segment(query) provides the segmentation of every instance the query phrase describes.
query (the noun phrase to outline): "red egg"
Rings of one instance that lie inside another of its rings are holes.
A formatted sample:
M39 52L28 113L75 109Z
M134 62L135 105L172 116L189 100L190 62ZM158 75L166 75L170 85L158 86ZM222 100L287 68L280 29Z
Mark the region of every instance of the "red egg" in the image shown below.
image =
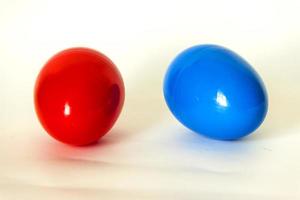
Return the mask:
M78 145L87 145L97 141L111 129L120 114L124 101L124 84L121 75L116 67L111 60L104 55L94 50L86 48L72 48L60 52L51 58L45 65L40 72L36 81L34 95L35 109L40 122L47 132L56 139L67 144Z

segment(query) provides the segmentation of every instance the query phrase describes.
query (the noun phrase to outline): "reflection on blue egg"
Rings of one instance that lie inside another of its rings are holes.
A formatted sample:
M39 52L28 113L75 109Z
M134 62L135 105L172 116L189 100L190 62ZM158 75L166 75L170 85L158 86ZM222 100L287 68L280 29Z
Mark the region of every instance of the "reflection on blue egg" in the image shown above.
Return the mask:
M164 85L164 94L168 107L176 118L187 127L196 132L215 139L226 140L231 140L238 139L249 134L258 128L263 121L266 115L268 107L268 101L266 91L263 83L260 77L248 63L238 55L232 51L223 47L215 45L198 45L185 50L176 57L169 67L165 76Z

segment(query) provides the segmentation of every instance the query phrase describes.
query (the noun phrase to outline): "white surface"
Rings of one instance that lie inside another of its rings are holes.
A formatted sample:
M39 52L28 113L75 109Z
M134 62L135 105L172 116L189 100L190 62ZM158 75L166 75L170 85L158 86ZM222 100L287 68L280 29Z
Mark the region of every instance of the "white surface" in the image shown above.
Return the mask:
M0 0L0 7L0 134L0 199L6 200L17 199L64 199L145 199L300 199L300 111L299 107L300 97L300 21L300 4L298 0L266 1L213 0L197 1L131 1L8 1ZM162 95L162 79L167 66L177 53L190 46L201 43L214 43L227 46L246 58L256 69L264 79L269 93L270 109L266 120L262 127L252 135L238 142L224 142L211 140L192 133L180 125L167 110ZM32 97L35 77L48 58L58 51L72 46L85 46L97 49L110 57L120 69L126 83L126 102L121 116L113 130L96 145L83 148L73 147L58 143L48 136L39 124L34 113Z

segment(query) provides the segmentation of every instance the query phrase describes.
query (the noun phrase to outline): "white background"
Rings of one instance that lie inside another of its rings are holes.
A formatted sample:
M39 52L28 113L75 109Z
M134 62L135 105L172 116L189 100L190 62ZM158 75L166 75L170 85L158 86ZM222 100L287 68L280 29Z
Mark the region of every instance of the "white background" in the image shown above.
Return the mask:
M162 1L164 0L84 1L35 0L28 1L0 0L0 179L0 200L19 199L26 200L41 199L45 200L60 199L88 200L101 199L217 199L300 199L300 79L300 1L284 0L254 0L250 1L234 0ZM166 107L162 94L162 82L167 66L178 53L189 46L202 43L213 43L225 46L235 51L248 60L261 75L267 87L270 103L269 113L264 124L252 135L236 142L225 142L208 139L190 132L175 120ZM126 101L121 115L111 132L96 145L85 147L72 147L57 142L47 135L38 122L33 109L33 87L36 76L47 59L60 50L76 46L83 46L97 49L110 57L119 68L124 78L126 89Z

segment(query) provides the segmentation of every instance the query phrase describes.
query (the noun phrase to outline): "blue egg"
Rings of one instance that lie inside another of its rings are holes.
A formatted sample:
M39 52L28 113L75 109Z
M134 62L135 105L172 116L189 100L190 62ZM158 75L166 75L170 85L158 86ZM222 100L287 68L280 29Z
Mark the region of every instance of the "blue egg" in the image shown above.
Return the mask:
M266 115L268 107L268 101L265 87L259 76L247 61L229 49L215 45L198 45L185 50L176 57L169 67L165 76L163 89L166 102L173 115L184 125L193 131L211 138L222 140L233 140L238 139L249 134L258 128L263 121Z

